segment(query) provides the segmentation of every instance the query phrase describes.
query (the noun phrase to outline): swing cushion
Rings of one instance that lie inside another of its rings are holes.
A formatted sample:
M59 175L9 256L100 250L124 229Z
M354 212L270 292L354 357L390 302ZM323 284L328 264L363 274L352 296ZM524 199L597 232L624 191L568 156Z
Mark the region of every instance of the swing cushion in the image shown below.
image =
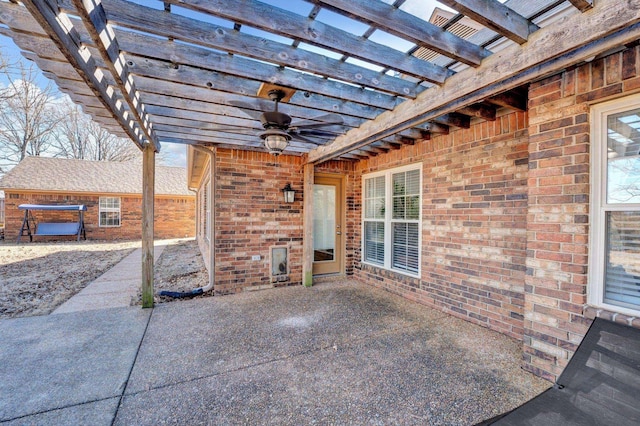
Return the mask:
M44 236L55 236L70 235L74 235L78 234L80 228L80 224L76 222L70 222L66 223L38 223L37 228L35 235Z

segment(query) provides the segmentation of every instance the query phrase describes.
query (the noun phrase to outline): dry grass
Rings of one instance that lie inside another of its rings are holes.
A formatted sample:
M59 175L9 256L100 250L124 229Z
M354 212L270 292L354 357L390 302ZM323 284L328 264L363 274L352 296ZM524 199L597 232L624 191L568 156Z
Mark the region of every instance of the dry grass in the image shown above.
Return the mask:
M140 241L118 242L75 241L54 243L23 243L19 245L0 241L0 319L39 315L47 315L141 245ZM184 291L207 284L207 274L199 251L193 240L175 240L169 242L156 265L155 272L155 286L157 291L166 290ZM161 303L174 300L158 296L157 301Z

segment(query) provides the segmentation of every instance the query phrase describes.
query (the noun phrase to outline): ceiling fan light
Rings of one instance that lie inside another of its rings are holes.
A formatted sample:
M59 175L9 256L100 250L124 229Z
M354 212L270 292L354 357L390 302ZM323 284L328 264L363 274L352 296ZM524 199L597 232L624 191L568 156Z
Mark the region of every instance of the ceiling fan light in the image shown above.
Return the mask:
M260 134L260 136L263 140L266 148L268 152L276 156L281 154L287 147L288 143L291 138L287 133L279 129L267 129L266 131Z

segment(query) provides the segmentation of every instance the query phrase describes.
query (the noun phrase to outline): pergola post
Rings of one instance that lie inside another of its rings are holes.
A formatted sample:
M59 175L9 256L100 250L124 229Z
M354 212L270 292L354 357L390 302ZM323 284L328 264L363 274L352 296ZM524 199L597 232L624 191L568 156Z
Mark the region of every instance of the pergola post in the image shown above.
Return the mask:
M311 287L313 283L313 256L314 252L313 235L313 196L314 174L314 164L308 163L304 165L303 198L303 209L304 213L303 220L303 263L302 267L303 271L303 285L306 287Z
M147 145L143 150L143 178L142 201L142 308L153 308L154 304L153 271L154 267L154 192L155 170L155 151L153 145Z

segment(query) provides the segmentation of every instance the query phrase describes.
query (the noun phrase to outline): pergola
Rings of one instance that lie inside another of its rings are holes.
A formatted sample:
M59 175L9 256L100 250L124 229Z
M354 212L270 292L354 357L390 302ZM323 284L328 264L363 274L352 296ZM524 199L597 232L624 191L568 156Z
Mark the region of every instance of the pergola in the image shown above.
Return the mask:
M468 127L472 117L493 121L498 106L527 109L522 86L638 40L640 33L640 2L634 0L511 0L504 4L495 0L439 0L457 12L444 22L432 23L406 10L413 0L299 0L261 2L256 0L169 0L163 1L91 0L1 0L0 5L0 32L9 36L42 71L99 123L114 133L131 139L144 151L143 238L143 306L153 305L153 183L155 154L164 142L264 151L257 114L273 108L267 92L277 87L290 95L279 109L295 119L321 123L328 113L342 117L315 135L292 139L284 153L305 156L305 192L313 185L313 165L333 158L355 161L429 138L432 133L447 133L449 126ZM472 35L459 30L464 19L472 19L480 29ZM310 273L310 242L305 240L304 281ZM305 216L310 210L311 197L305 197Z

